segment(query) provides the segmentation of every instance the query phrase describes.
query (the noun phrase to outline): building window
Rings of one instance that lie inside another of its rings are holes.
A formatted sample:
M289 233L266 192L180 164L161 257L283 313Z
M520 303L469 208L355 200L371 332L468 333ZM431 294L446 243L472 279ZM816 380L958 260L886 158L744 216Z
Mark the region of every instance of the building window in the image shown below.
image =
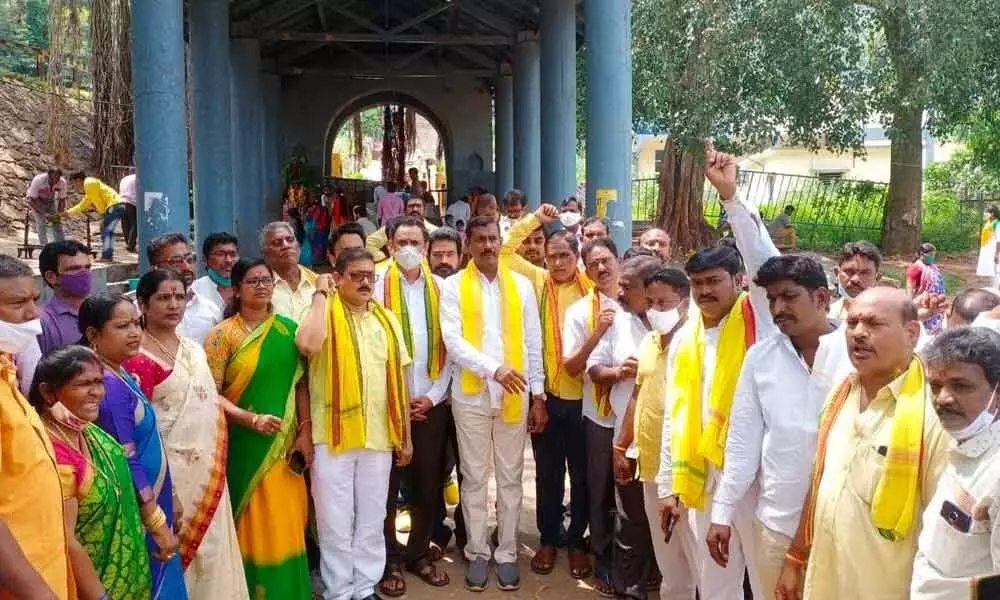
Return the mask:
M661 149L654 152L654 170L657 175L659 175L661 168L662 162L664 158L665 153L665 149Z
M825 172L820 172L815 175L822 183L827 184L831 184L836 182L843 178L846 172L842 171L829 171Z

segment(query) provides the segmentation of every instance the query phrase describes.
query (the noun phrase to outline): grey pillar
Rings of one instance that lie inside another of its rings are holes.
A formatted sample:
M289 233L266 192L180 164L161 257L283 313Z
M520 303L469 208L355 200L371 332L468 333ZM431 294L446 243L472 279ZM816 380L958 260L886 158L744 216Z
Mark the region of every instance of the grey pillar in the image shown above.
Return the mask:
M227 0L200 0L189 4L189 26L191 77L191 106L196 248L200 248L203 238L213 232L233 230L233 160L231 140L230 81L229 4Z
M262 150L265 201L264 216L265 222L280 218L281 191L281 162L279 145L281 80L279 74L263 74L262 81L262 95L265 117L263 123L265 130L262 139L264 145Z
M558 205L562 199L575 193L576 107L576 29L575 0L541 0L540 27L541 58L540 71L541 93L541 172L545 174L541 182L541 201Z
M500 76L496 78L494 105L495 115L495 162L496 166L495 191L499 196L514 188L514 157L515 153L514 132L514 108L513 79L510 73L510 65L504 65Z
M587 215L596 214L598 198L606 203L606 213L611 223L612 238L620 249L628 248L632 242L631 193L632 95L630 0L584 0L584 17L587 24L585 36L587 78L586 115L587 129L586 144L587 152L586 161Z
M132 11L133 42L132 47L132 65L134 108L135 157L139 186L137 201L137 211L140 244L144 244L159 234L172 231L190 234L189 206L186 97L184 75L183 5L181 0L145 0ZM140 265L143 270L148 266L145 253L140 251Z
M540 144L541 133L540 116L540 92L539 45L537 32L523 31L518 33L513 53L514 65L513 84L514 90L514 185L525 193L529 206L538 206L541 195L541 167Z
M231 114L233 151L234 215L235 229L243 253L250 257L258 252L257 234L263 223L262 145L261 141L263 108L261 94L260 57L258 39L238 38L230 40L232 110Z

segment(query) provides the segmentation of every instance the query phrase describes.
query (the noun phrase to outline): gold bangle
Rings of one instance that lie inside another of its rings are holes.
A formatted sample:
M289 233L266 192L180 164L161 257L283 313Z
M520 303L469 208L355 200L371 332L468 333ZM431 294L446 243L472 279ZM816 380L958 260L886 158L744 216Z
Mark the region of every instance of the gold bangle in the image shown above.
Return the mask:
M297 434L300 434L305 426L308 424L311 424L312 420L308 418L301 421L300 422L297 428Z
M786 561L801 567L805 565L808 561L808 551L804 549L794 546L790 546L784 557Z
M167 525L167 517L163 510L158 505L156 510L144 519L144 524L150 532L158 531L158 530Z

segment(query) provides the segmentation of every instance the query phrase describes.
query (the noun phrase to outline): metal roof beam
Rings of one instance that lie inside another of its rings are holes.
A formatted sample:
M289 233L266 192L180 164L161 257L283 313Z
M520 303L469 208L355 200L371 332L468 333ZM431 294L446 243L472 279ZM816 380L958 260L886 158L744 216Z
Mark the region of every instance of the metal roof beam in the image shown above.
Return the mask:
M358 25L376 34L380 35L385 34L385 30L373 22L369 19L362 16L341 5L330 0L321 0L321 4L324 4L336 13L344 17Z
M368 69L321 67L309 67L307 68L292 68L283 70L281 75L300 75L310 73L315 73L332 77L358 79L375 79L398 78L406 79L467 77L486 78L495 76L499 71L492 69L476 69L436 68L413 70L402 70L384 67L379 69Z
M467 3L458 5L458 9L474 19L506 35L514 35L518 28L514 22L499 16L492 12L476 4Z
M414 17L388 30L388 35L395 35L408 30L424 22L440 13L453 7L453 6L461 4L460 0L453 2L444 3L436 7L433 7Z
M339 43L351 44L358 43L419 44L458 46L506 46L511 45L513 40L509 36L494 35L402 34L391 35L387 34L374 34L327 32L271 31L260 32L260 39L266 41L297 41Z
M255 13L250 16L249 21L253 28L259 30L263 30L273 24L288 18L298 13L312 5L315 0L283 0L272 5L267 8Z

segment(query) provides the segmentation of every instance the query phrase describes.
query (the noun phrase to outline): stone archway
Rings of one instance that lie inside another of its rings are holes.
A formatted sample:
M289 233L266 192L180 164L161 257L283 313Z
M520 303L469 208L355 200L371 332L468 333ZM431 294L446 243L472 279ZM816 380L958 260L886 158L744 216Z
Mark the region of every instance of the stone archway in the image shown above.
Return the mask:
M345 103L335 111L328 125L324 140L323 165L323 175L328 177L332 170L331 160L332 152L338 132L355 113L365 109L386 104L396 104L415 109L419 113L434 127L444 148L444 155L448 190L452 189L452 166L454 162L453 146L451 132L440 117L424 103L411 95L392 90L383 90L364 94Z

